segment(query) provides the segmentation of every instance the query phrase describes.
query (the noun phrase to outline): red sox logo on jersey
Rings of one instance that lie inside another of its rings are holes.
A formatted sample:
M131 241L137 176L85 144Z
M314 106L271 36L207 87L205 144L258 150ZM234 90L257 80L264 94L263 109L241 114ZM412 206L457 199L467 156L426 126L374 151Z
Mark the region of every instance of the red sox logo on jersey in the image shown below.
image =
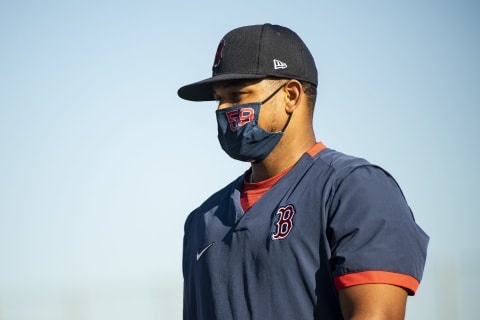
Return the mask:
M272 239L275 240L282 239L288 236L293 227L293 218L295 214L295 209L293 205L290 204L285 206L278 209L276 214L279 216L278 220L276 223L277 226L276 231L272 236Z

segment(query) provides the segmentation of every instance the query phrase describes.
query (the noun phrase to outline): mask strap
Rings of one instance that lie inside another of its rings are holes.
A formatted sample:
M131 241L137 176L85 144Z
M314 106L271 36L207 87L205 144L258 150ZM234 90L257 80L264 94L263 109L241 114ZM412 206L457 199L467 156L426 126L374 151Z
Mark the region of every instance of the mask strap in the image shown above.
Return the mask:
M279 91L289 82L285 83L274 91L274 92L263 101L261 103L262 105L272 98L275 94L279 92ZM281 131L282 132L284 132L286 129L291 119L293 113L290 113L289 115L286 123Z
M282 132L284 132L286 129L291 119L293 112L289 114L288 118L286 123L281 131Z
M287 84L285 83L277 89L269 96L264 100L260 103L263 104L264 104L269 100L277 93Z

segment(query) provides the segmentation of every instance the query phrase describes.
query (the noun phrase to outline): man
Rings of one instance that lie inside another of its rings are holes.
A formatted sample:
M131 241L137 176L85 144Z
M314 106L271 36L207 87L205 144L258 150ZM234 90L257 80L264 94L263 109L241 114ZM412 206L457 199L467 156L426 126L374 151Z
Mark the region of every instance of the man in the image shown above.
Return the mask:
M313 111L316 97L317 73L313 57L299 36L285 27L266 24L238 28L227 33L220 43L215 56L212 77L180 88L178 93L181 98L194 101L217 100L218 137L222 147L233 159L251 162L251 168L224 188L213 195L189 215L185 223L183 262L184 288L184 319L390 319L404 319L407 296L415 293L421 279L425 262L428 237L417 225L398 185L386 171L361 159L343 154L328 148L316 140L312 126Z

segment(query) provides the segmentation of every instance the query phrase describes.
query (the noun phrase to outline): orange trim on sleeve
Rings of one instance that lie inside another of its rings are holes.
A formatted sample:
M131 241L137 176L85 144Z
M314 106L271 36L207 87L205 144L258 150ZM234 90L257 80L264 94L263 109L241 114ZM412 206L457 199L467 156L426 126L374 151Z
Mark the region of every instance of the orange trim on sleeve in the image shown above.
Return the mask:
M387 284L394 285L402 287L407 290L409 295L414 295L419 285L419 281L413 277L408 275L393 272L381 271L365 271L361 272L351 273L335 277L333 282L338 290L357 285L366 284Z

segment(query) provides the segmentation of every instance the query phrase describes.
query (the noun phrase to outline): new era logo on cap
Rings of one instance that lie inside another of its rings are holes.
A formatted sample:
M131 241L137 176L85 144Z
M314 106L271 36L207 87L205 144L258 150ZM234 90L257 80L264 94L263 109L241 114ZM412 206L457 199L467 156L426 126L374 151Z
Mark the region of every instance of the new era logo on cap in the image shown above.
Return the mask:
M279 60L275 59L273 61L274 68L275 70L280 69L286 69L288 67L287 64Z

